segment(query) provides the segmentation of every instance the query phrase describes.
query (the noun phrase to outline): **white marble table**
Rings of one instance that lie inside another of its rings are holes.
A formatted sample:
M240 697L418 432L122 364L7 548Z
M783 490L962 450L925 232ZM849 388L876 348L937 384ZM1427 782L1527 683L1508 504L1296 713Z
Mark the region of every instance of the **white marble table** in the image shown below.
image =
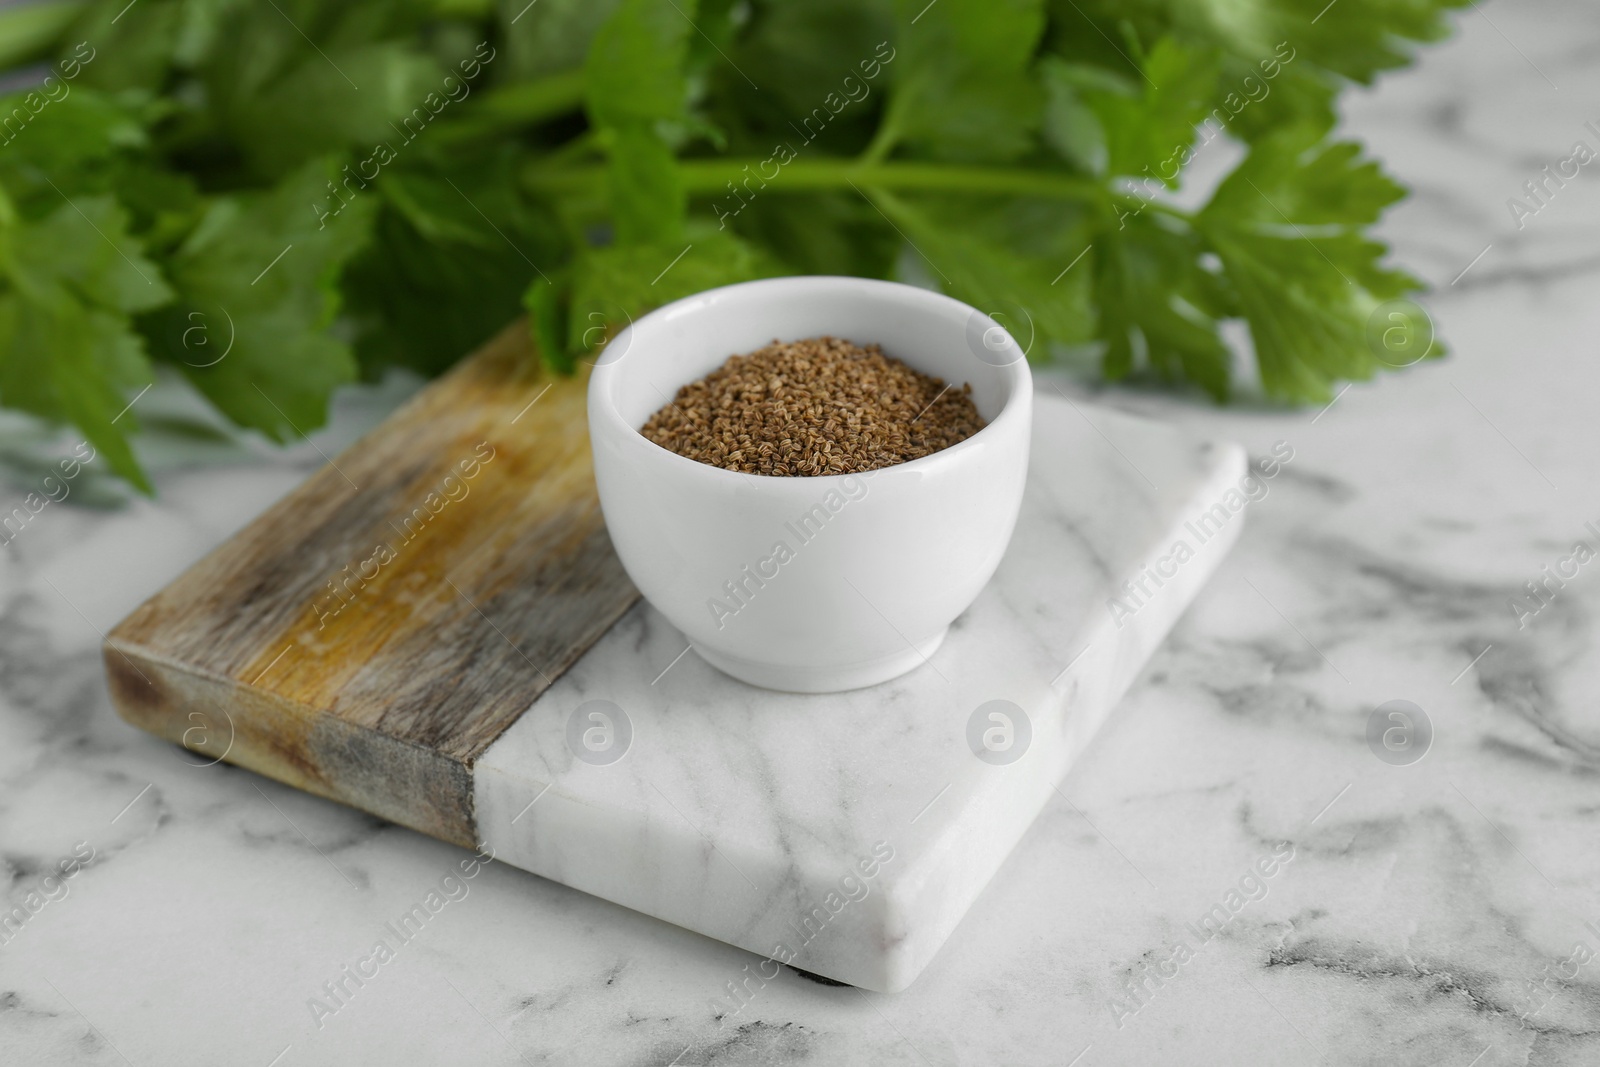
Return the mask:
M1600 1061L1600 960L1578 961L1600 948L1600 571L1586 565L1521 629L1511 601L1600 522L1600 469L1595 465L1600 191L1587 172L1518 232L1505 202L1600 115L1600 25L1588 4L1486 3L1460 16L1460 37L1349 104L1347 121L1418 193L1386 225L1402 257L1438 287L1431 304L1455 349L1451 360L1351 388L1325 413L1214 409L1118 390L1096 399L1246 443L1256 457L1287 440L1295 456L1257 504L1234 552L929 968L902 994L873 994L781 972L725 1027L712 1005L757 957L496 863L462 878L460 851L181 751L131 730L110 711L97 654L101 630L323 461L310 449L163 472L160 499L109 512L50 505L0 557L0 853L7 906L23 902L64 860L73 872L19 929L0 931L0 1062L109 1064L580 1063L607 1064L1248 1064L1590 1064ZM1410 766L1380 761L1365 741L1371 711L1393 698L1420 705L1435 729L1431 752ZM381 962L364 964L389 925L442 884L444 906ZM323 450L355 437L394 396L350 397ZM1215 937L1201 923L1233 890L1243 904ZM337 980L345 987L333 1012L307 1007Z

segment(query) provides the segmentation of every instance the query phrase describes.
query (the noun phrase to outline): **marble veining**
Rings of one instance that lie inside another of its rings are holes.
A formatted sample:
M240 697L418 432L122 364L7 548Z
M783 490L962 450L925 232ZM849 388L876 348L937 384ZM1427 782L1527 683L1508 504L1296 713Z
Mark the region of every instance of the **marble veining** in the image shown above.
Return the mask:
M763 954L770 973L780 962L872 990L902 990L925 967L1167 630L1221 561L1244 521L1242 515L1202 516L1246 475L1241 449L1198 442L1155 424L1045 396L1036 403L1032 461L1022 514L1000 570L941 648L913 673L875 687L831 695L778 694L734 682L686 651L686 638L642 602L549 689L477 762L474 773L478 833L503 861ZM760 981L729 997L728 1012L740 1014ZM974 716L988 762L970 748ZM882 624L903 633L912 621L885 616ZM1165 575L1143 575L1160 558Z
M1529 0L1463 9L1456 38L1345 102L1343 122L1417 192L1384 222L1399 258L1436 287L1429 304L1454 352L1448 360L1353 386L1326 412L1217 408L1126 388L1094 390L1093 401L1186 427L1198 437L1242 441L1255 458L1285 440L1296 450L1225 562L919 978L898 995L823 985L785 968L724 1026L713 1003L761 957L495 862L319 1028L307 1003L466 853L152 740L116 719L105 694L98 653L100 632L322 463L315 451L232 448L205 465L164 466L159 500L106 511L53 506L0 555L0 898L14 908L80 840L96 857L0 948L0 1062L26 1064L346 1064L350 1063L1004 1065L1590 1065L1600 1060L1600 960L1577 964L1576 945L1600 951L1600 758L1600 572L1586 567L1523 629L1507 603L1600 517L1600 472L1595 464L1600 188L1588 173L1518 232L1504 202L1600 113L1600 26L1586 2ZM1224 930L1163 977L1175 941L1281 840L1296 853ZM1381 763L1364 742L1371 710L1399 697L1424 707L1436 728L1431 752L1410 767ZM330 454L376 416L347 406L317 444Z

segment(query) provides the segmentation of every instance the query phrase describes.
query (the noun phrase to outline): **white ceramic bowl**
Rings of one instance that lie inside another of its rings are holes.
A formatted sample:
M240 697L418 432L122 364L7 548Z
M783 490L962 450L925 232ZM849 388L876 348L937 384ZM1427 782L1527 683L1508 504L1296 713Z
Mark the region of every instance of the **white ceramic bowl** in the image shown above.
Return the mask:
M1021 348L994 320L957 300L912 286L846 277L793 277L740 284L704 292L662 307L637 321L613 339L594 370L588 393L589 426L599 495L611 539L626 570L643 594L711 664L746 683L788 691L829 693L891 679L925 662L995 571L1011 536L1020 506L1028 461L1032 404L1032 380ZM933 455L866 474L790 477L746 475L686 459L644 438L638 429L684 385L719 367L730 355L751 352L775 340L797 340L825 335L882 346L884 353L957 386L970 381L974 403L989 425L969 439Z

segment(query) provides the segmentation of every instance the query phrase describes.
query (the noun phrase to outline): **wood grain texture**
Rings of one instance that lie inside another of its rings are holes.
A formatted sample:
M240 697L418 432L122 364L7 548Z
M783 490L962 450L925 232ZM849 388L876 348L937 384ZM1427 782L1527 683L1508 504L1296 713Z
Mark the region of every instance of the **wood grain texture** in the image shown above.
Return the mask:
M472 762L639 596L613 553L596 496L586 429L585 378L555 379L540 370L523 324L514 324L139 608L109 633L104 652L113 700L125 720L194 749L447 840L474 845Z

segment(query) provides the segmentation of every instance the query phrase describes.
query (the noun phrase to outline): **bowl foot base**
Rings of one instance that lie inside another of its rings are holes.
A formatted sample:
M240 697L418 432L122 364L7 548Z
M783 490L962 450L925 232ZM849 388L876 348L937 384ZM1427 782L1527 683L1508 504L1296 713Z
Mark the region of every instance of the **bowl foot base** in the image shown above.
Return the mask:
M874 660L827 667L781 665L730 657L694 645L694 650L702 659L731 677L755 686L781 691L803 693L826 693L858 689L886 682L925 664L939 648L949 631L946 627L932 636L889 656Z

